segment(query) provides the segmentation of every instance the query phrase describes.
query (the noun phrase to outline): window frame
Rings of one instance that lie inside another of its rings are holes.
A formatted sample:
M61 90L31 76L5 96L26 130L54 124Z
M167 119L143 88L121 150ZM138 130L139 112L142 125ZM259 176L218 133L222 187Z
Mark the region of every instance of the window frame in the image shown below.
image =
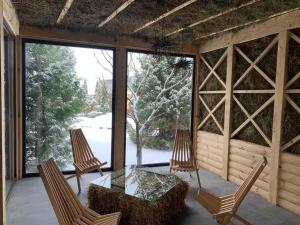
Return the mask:
M126 90L124 102L125 106L125 123L124 148L123 152L124 154L124 158L123 167L126 167L126 140L127 120L127 100L128 80L128 54L131 53L139 53L151 55L160 55L178 57L185 57L192 58L193 60L192 83L191 106L191 126L190 124L191 138L193 144L193 139L194 115L194 106L195 101L194 97L195 85L196 78L195 80L196 72L196 55L190 54L181 53L167 52L159 52L151 50L146 50L131 48L126 48ZM164 162L162 163L158 163L142 164L142 166L149 167L169 166L169 162Z
M23 113L22 118L22 127L23 125L22 134L22 142L23 146L22 151L23 154L22 159L22 177L38 177L40 173L27 173L26 170L26 120L25 122L26 116L26 61L25 52L26 48L25 47L27 43L39 44L54 45L69 47L75 47L88 48L102 50L111 50L113 53L113 66L112 71L113 69L112 79L113 77L112 84L112 118L111 141L111 166L102 169L102 171L112 171L114 168L114 147L115 137L114 139L115 133L115 109L116 87L116 48L107 46L99 45L91 43L77 43L65 41L49 40L33 38L21 38L22 52L22 110ZM75 174L75 170L65 170L61 172L65 175L71 174Z

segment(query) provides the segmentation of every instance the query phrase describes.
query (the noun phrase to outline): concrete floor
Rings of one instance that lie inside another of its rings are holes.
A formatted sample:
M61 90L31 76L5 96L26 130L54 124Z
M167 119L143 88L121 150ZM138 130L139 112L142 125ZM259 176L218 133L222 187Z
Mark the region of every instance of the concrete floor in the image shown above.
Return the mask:
M7 204L7 225L58 225L56 218L40 178L26 178L19 181L15 184ZM282 208L274 206L254 193L249 193L240 208L239 214L253 224L258 225L300 225L300 217ZM191 178L188 174L182 173L176 174L183 179L189 182L191 187L186 200L187 208L185 212L177 218L176 217L171 225L196 225L201 224L208 225L217 224L209 213L193 199L197 189L196 175ZM200 175L203 187L216 195L220 195L232 193L237 186L205 170L201 170ZM89 182L99 176L99 173L85 174L82 179L82 185L83 191L79 197L84 204L87 204L87 190ZM153 170L168 174L168 167L150 168ZM70 183L74 191L77 192L76 183L75 179L70 179Z

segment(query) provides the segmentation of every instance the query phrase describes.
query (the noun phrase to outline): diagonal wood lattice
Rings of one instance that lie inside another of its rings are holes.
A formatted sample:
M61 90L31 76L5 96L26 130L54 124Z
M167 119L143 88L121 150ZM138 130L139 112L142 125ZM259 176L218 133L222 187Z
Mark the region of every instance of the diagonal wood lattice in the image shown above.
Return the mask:
M300 71L299 71L286 83L285 88L285 92L284 96L287 103L291 105L299 115L300 113L300 108L295 102L289 95L290 94L300 94L300 89L291 89L291 86L295 83L300 79ZM300 134L299 134L286 143L281 147L281 151L287 150L290 147L300 141ZM289 37L295 41L300 45L300 37L291 32L289 32Z
M200 85L199 88L199 98L201 102L205 108L207 110L208 114L201 122L198 127L198 129L202 128L209 119L211 117L222 134L224 134L224 130L223 125L221 125L214 115L214 111L215 112L222 106L225 101L225 96L223 96L219 102L211 109L209 107L201 95L206 94L225 94L225 90L221 90L204 91L202 90L205 85L208 81L210 79L214 76L222 86L226 90L226 85L222 79L220 77L216 70L222 63L226 58L227 54L227 50L226 49L214 66L211 66L204 57L200 55L200 58L205 65L206 65L210 72L208 74Z
M270 147L272 144L272 140L266 135L258 124L255 120L256 115L257 116L265 109L274 102L275 96L274 98L275 89L268 89L269 90L233 90L233 100L239 107L245 115L247 119L237 128L232 132L231 137L232 138L240 132L250 123L251 123L260 135ZM278 36L276 36L258 56L253 62L238 46L234 46L236 52L242 56L250 65L234 84L232 88L237 88L239 84L243 82L252 69L256 70L261 77L265 80L274 88L275 88L275 83L258 65L261 60L269 53L278 42ZM261 105L254 113L250 114L243 105L234 94L274 94L270 98Z

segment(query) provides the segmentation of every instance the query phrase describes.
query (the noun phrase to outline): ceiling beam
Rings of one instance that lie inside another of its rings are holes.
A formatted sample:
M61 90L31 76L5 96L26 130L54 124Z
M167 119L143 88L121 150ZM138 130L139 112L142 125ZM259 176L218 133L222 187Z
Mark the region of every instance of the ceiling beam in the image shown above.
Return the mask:
M100 28L104 26L104 25L110 21L115 17L121 12L127 8L131 3L135 1L136 0L128 0L125 2L119 7L109 16L96 27Z
M68 12L70 8L74 1L75 0L67 0L64 7L61 12L57 20L57 24L60 24L63 19Z
M135 33L153 24L170 15L180 10L193 3L197 1L198 0L190 0L186 2L165 13L153 20L134 30L134 34Z
M265 21L269 19L283 15L291 12L296 11L300 9L300 7L299 7L289 10L274 14L265 18L258 19L251 21L238 25L227 28L223 30L210 33L196 38L193 41L202 39L213 36L217 35L233 30L240 28L242 28L250 25L259 23L260 22Z
M225 15L232 12L237 11L237 10L254 4L258 2L262 1L264 0L253 0L246 3L240 5L236 7L231 8L225 11L221 12L217 14L206 18L193 23L185 27L180 28L174 31L167 34L166 37L176 34L185 30L201 24L217 18Z

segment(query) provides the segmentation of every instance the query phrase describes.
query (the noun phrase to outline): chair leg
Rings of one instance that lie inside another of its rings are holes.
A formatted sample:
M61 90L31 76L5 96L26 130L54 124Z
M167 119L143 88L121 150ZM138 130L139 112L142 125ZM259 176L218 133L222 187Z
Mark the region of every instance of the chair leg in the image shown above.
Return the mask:
M103 176L103 173L100 167L98 167L98 170L100 174L100 176Z
M199 187L201 190L201 184L198 170L196 168L196 173Z
M77 185L78 185L78 193L81 193L81 189L80 180L80 173L76 168Z

